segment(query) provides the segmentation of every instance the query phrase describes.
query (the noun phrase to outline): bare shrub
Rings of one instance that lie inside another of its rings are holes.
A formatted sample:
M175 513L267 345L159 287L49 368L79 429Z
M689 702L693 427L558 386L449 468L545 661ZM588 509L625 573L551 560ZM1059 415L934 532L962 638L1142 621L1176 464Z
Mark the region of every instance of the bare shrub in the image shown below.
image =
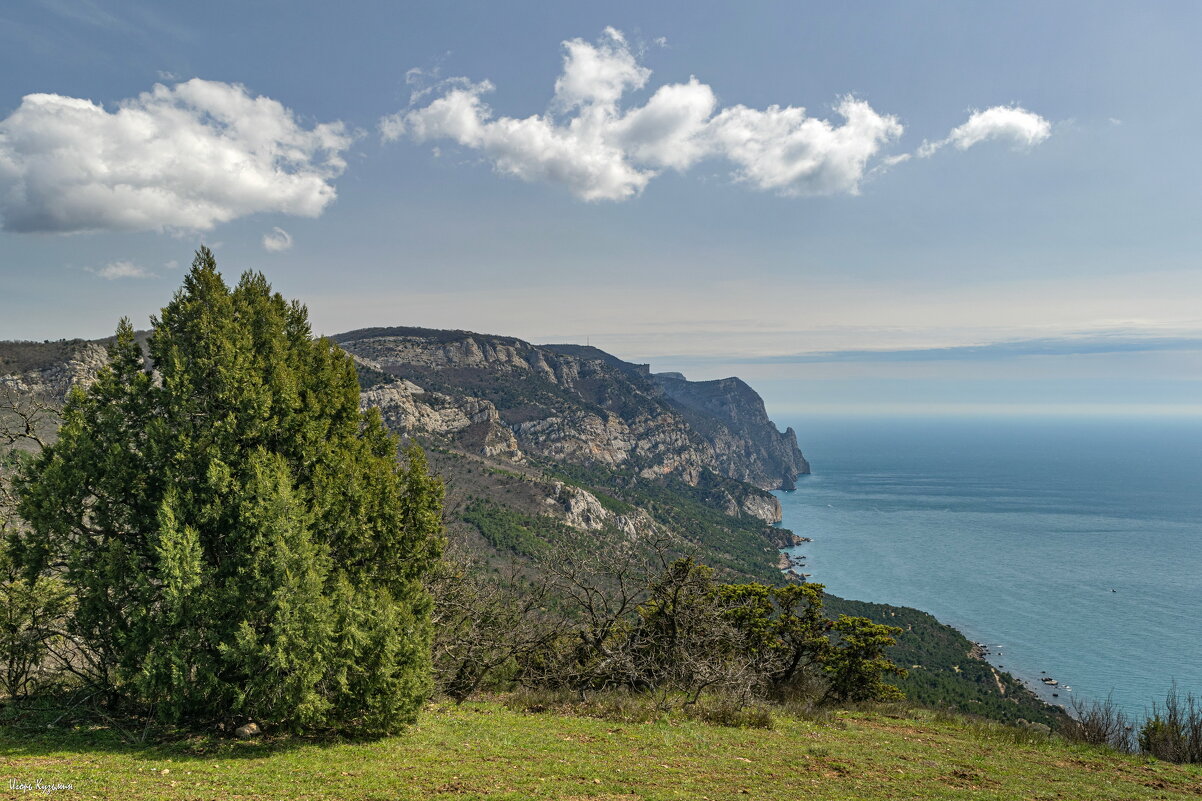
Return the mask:
M38 396L19 392L11 385L0 383L0 692L11 698L23 698L38 690L59 673L63 662L53 656L65 650L68 642L62 631L65 617L72 605L72 599L61 581L51 574L28 575L12 557L12 551L19 544L23 528L15 511L16 503L11 480L23 459L45 447L49 433L59 421L59 405Z
M881 681L882 673L899 671L883 655L897 630L859 618L827 619L823 612L822 585L719 584L713 570L688 558L672 558L666 542L598 552L589 542L562 542L553 547L532 574L489 575L464 560L447 559L428 584L434 599L436 682L443 693L459 701L483 687L518 686L529 692L568 692L581 710L600 697L649 707L659 714L678 712L705 719L727 719L730 725L771 725L763 702L813 703L826 696L851 701L881 701L897 697L899 691Z
M622 551L601 553L589 548L573 547L575 543L562 543L549 554L540 565L547 592L555 599L561 611L561 624L554 635L521 658L518 680L525 687L567 688L576 691L583 700L588 691L637 686L639 672L635 666L629 642L632 619L638 606L646 599L655 565L651 556L632 548Z
M490 575L468 557L448 554L428 576L427 586L434 601L432 653L437 690L459 703L478 690L495 684L505 672L514 673L521 662L527 661L532 653L543 650L560 635L563 627L561 618L548 611L548 589L546 583L528 580L517 568L512 566L502 573Z
M1071 719L1060 728L1060 733L1069 741L1112 748L1123 753L1133 753L1132 721L1114 703L1109 695L1105 701L1086 702L1077 698L1073 698Z
M0 449L40 450L45 447L51 435L57 428L61 418L61 409L59 404L38 394L22 392L11 384L0 382Z

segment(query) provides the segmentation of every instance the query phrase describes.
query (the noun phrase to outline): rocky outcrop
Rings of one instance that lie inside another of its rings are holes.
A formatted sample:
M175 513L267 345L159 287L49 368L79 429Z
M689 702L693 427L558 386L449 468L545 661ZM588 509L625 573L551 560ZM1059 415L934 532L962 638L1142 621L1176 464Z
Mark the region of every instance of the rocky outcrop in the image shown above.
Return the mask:
M537 346L514 338L416 328L356 330L333 338L363 363L394 377L402 385L388 384L366 392L397 431L441 434L466 431L465 419L490 421L482 430L492 455L517 451L553 461L629 470L644 478L671 476L696 485L707 471L766 490L792 487L796 476L809 471L791 430L780 433L768 417L761 398L739 379L691 383L679 374L652 375L648 366L625 362L596 348L566 345ZM765 492L737 500L732 513L750 515L771 522L779 519L779 503ZM516 444L512 444L497 426L506 425Z
M364 390L361 394L362 408L377 407L388 427L400 435L432 434L446 437L469 452L521 462L524 457L511 430L502 423L494 405L486 400L470 397L454 397L440 393L428 392L409 381L401 379Z
M636 540L647 534L660 532L660 528L642 509L632 509L628 514L619 514L608 509L590 492L580 487L557 482L553 482L553 496L548 498L548 504L558 507L557 514L567 524L580 530L599 531L608 527L621 531L628 540Z
M478 335L468 332L413 328L394 328L390 329L365 329L335 336L334 340L358 357L368 360L386 371L426 368L435 370L481 368L491 370L526 371L552 383L570 386L579 378L572 363L562 363L537 347L518 339Z
M739 508L740 512L749 516L754 517L769 523L777 523L782 521L782 509L778 499L774 496L748 493L744 498Z
M697 382L688 381L681 373L659 373L650 376L676 409L692 424L706 433L724 475L762 487L792 489L797 476L810 473L810 467L799 450L795 433L791 427L781 434L768 416L762 398L741 379L734 378Z
M96 374L107 361L107 350L101 343L81 341L67 345L60 343L49 343L44 356L34 353L23 352L20 363L14 362L13 367L20 368L8 373L0 368L0 385L5 385L23 394L35 395L58 401L64 400L72 386L88 387L95 379ZM28 351L31 345L27 345L21 350Z

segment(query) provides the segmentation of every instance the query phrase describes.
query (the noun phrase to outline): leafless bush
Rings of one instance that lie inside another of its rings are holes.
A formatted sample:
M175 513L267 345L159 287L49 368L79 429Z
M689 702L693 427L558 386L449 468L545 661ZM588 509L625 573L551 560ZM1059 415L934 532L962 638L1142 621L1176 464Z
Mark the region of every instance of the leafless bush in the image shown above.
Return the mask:
M432 619L434 630L432 650L437 690L459 702L497 679L500 672L515 669L518 662L543 649L561 633L562 620L548 609L548 589L546 583L527 579L515 566L500 574L490 574L468 557L452 555L444 559L428 577L427 585L434 600Z
M520 681L524 687L569 688L583 696L589 691L637 685L639 672L628 645L632 618L639 605L646 599L655 566L655 555L633 549L603 553L587 548L575 548L573 543L564 543L551 552L540 565L549 594L556 600L562 613L562 625L557 635L532 652L521 666Z
M0 382L0 450L15 448L40 450L46 446L51 431L57 428L60 418L60 408L58 404L36 394L22 392L10 384Z
M1069 721L1060 729L1060 733L1069 741L1101 746L1106 746L1125 753L1133 752L1133 722L1116 706L1111 697L1103 701L1086 702L1074 697L1072 703L1072 713Z
M13 386L0 383L0 691L12 698L24 697L38 689L71 663L63 658L70 649L70 642L63 632L63 622L72 601L63 583L51 574L27 575L12 558L11 547L20 540L21 522L16 513L17 502L11 482L21 454L40 450L46 446L48 433L58 422L59 410L56 404L36 396L18 392Z

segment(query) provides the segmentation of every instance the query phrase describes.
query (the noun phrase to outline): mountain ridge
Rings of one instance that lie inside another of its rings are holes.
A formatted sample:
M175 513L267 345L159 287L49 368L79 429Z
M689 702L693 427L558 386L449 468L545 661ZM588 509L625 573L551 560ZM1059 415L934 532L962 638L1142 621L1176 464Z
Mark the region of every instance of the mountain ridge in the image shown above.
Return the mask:
M703 469L767 490L792 488L797 477L810 471L793 433L778 431L767 415L762 399L739 378L699 383L652 374L649 365L631 363L591 346L533 344L517 338L457 330L396 327L361 329L330 337L365 365L411 383L404 389L414 402L419 390L459 398L472 407L464 415L477 424L494 417L480 401L488 401L497 412L495 421L508 427L519 445L554 460L634 467L644 478L672 474L695 486ZM509 441L505 433L497 431L491 442Z

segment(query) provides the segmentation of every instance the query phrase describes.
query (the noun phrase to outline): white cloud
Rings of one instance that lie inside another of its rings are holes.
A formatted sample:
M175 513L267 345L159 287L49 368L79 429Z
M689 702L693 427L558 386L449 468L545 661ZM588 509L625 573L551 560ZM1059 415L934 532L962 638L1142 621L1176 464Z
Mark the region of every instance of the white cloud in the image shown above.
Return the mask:
M949 143L962 151L984 141L995 140L1009 141L1017 148L1030 148L1046 140L1051 134L1051 125L1049 121L1037 114L1017 106L996 106L982 111L974 111L965 123L952 130L946 139L935 142L925 142L916 153L921 157L928 157Z
M269 252L280 252L285 251L291 248L293 244L293 240L290 234L280 227L274 227L271 231L263 235L262 240L262 247Z
M111 262L100 268L86 268L101 278L109 280L132 278L138 279L145 278L153 278L158 277L144 268L127 260Z
M623 35L612 27L607 27L598 43L594 45L577 38L564 43L566 51L562 73L555 83L555 104L563 109L615 106L627 90L643 88L652 71L639 65L631 52Z
M491 81L472 82L462 77L441 83L439 96L424 106L406 109L381 119L380 132L386 142L408 135L419 142L446 138L484 154L498 172L525 180L558 183L584 200L623 200L636 195L664 169L684 171L706 158L722 158L734 164L734 178L756 188L791 195L857 193L869 161L904 130L896 117L878 114L865 102L847 96L838 103L842 125L807 115L805 108L772 106L762 111L739 105L719 110L714 90L693 76L687 83L661 85L643 105L624 109L620 102L627 93L644 88L652 72L638 63L623 34L609 27L595 44L577 38L564 43L563 69L547 112L520 119L495 115L482 97L494 89Z
M113 113L88 100L52 94L29 94L11 115L0 122L0 209L4 230L22 232L138 231L143 230L209 230L219 223L258 212L275 212L317 217L336 195L332 181L346 168L342 155L353 139L340 121L303 128L290 110L274 99L250 95L242 85L193 79L170 87L158 83L149 91L121 102Z
M386 142L394 141L400 138L406 133L405 116L402 112L392 115L388 115L381 118L378 125L382 139Z
M632 110L614 124L616 139L633 160L652 166L684 170L706 155L709 143L703 135L718 101L711 88L692 77L687 84L673 84L660 87L644 106Z
M879 115L865 102L847 96L839 103L838 112L846 120L841 126L807 116L802 108L771 106L763 111L737 106L722 111L710 124L714 140L726 157L739 165L738 178L765 190L777 190L787 195L857 194L869 159L878 153L882 145L899 136L904 129L896 117Z
M405 130L418 142L449 137L464 146L484 151L497 171L530 181L543 180L565 185L576 195L586 200L623 199L639 193L654 174L649 171L640 171L627 162L624 151L607 137L615 115L605 107L584 108L568 125L557 124L551 117L537 115L523 119L507 118L491 119L492 113L480 96L492 90L491 83L484 82L465 88L451 89L425 107L405 114L402 121L388 128L382 121L382 132Z

